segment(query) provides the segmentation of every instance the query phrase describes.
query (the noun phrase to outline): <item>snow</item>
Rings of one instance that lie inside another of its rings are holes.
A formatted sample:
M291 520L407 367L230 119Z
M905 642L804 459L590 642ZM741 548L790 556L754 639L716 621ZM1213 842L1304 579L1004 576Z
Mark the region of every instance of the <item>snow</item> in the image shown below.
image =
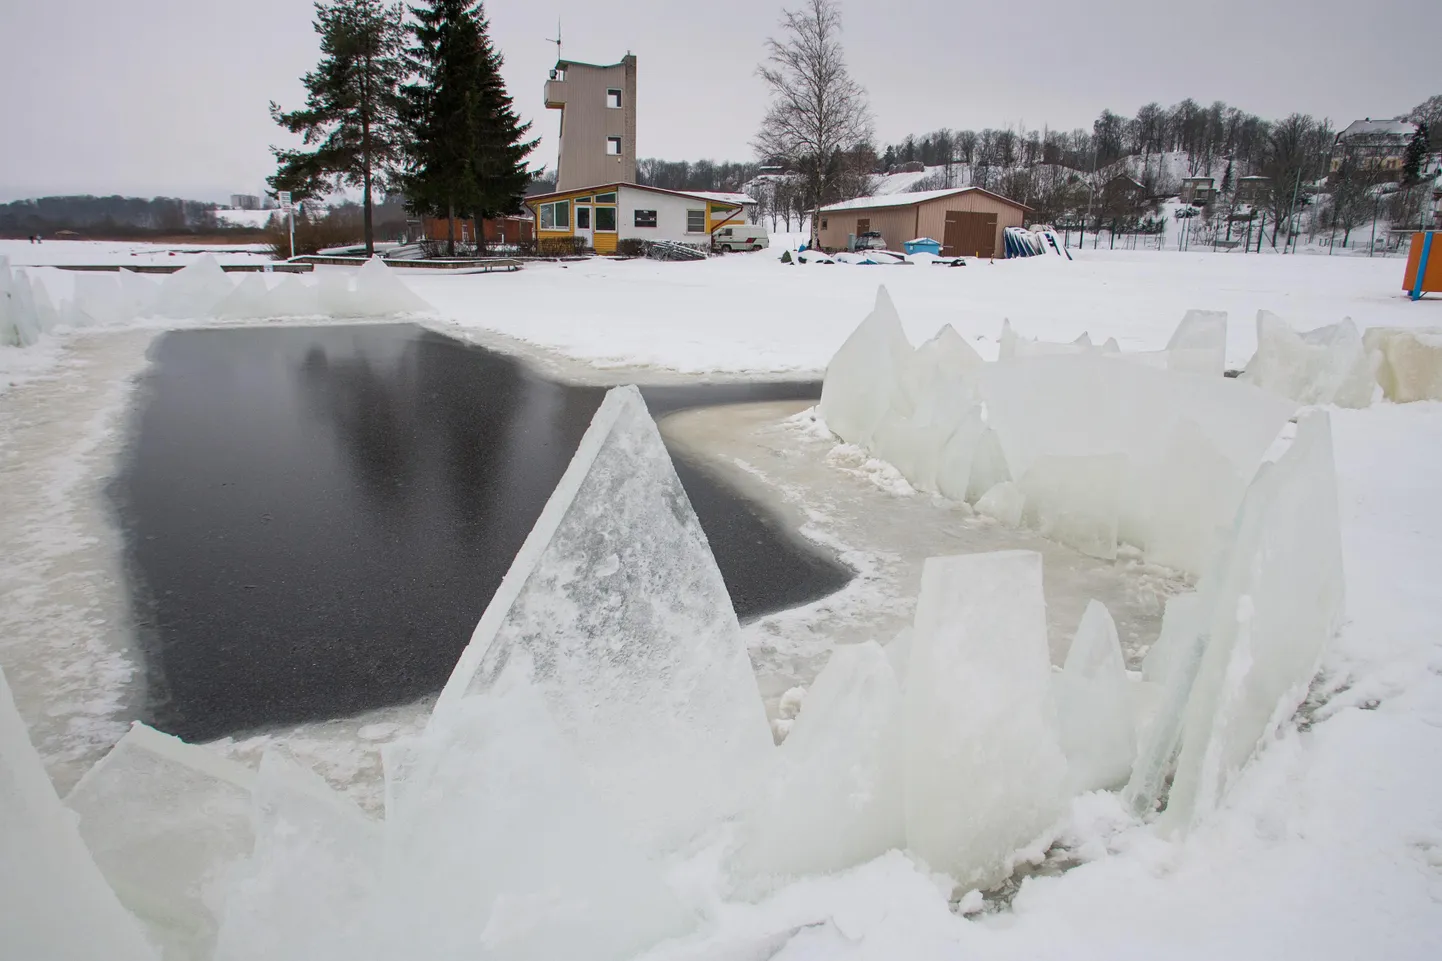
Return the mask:
M875 196L863 197L828 205L821 208L822 213L846 211L860 209L872 209L909 206L928 201L980 189L971 187L958 187L932 190L892 193Z
M1434 586L1441 564L1442 404L1424 402L1331 410L1348 620L1324 651L1309 692L1296 690L1302 656L1259 664L1261 686L1307 696L1298 714L1263 718L1268 731L1245 766L1232 771L1237 736L1257 723L1253 682L1229 656L1228 723L1205 771L1231 784L1225 798L1195 815L1184 838L1133 821L1114 794L1084 794L1026 843L1037 873L1002 894L960 891L909 856L895 851L844 872L795 880L752 902L731 900L698 863L679 881L704 919L699 928L659 926L627 943L632 954L669 932L683 936L647 949L645 961L728 956L836 957L1435 957L1442 953L1442 834L1435 803L1442 786L1442 609ZM48 332L31 348L0 348L0 451L7 479L0 572L8 590L0 652L17 682L17 700L54 778L67 779L95 744L113 743L131 667L111 628L120 615L90 605L107 578L74 584L113 546L96 511L77 511L114 455L114 411L125 401L149 332ZM405 275L405 283L438 308L441 326L551 362L561 353L593 366L607 364L735 374L818 370L852 331L875 291L875 273L838 266L815 272L780 267L769 252L686 265L591 262L473 278ZM1177 317L1198 304L1229 311L1227 366L1240 368L1255 350L1255 330L1238 320L1271 309L1306 329L1352 316L1359 328L1437 326L1435 300L1408 305L1399 295L1397 261L1073 250L1073 264L1055 257L945 271L907 268L886 275L906 336L918 343L947 323L989 360L1003 316L1027 335L1065 344L1086 329L1097 342L1114 336L1127 351L1164 349ZM377 742L413 727L410 716L385 714L329 726L328 742L313 727L205 749L252 759L255 744L281 741L337 757L327 772L356 797L367 797ZM845 557L868 568L860 585L829 605L828 630L855 630L861 609L898 603L875 572L894 560L841 544ZM549 901L541 894L505 911L525 928L489 927L498 944L545 926ZM450 884L486 856L517 851L492 833L454 856ZM488 930L491 899L479 896L432 916ZM27 268L57 301L69 296L77 277ZM455 843L460 803L437 822L428 852ZM582 862L543 862L562 881L589 878ZM519 722L504 735L540 752L548 742ZM594 837L615 837L616 822L591 812ZM1052 848L1081 865L1058 875L1049 870ZM77 956L127 956L118 940L103 951L78 946ZM540 776L513 754L513 784ZM677 918L669 906L641 911L653 919ZM591 881L591 890L607 895L614 876ZM531 813L523 802L505 811L517 822ZM428 949L428 924L407 947ZM753 653L767 655L763 631L753 634ZM1165 664L1166 631L1152 651ZM415 895L446 896L432 884ZM40 892L44 872L25 878ZM1300 429L1284 459L1308 436ZM623 904L611 917L636 919ZM1427 332L1407 344L1429 348ZM917 518L925 497L909 496ZM66 936L94 935L71 924Z

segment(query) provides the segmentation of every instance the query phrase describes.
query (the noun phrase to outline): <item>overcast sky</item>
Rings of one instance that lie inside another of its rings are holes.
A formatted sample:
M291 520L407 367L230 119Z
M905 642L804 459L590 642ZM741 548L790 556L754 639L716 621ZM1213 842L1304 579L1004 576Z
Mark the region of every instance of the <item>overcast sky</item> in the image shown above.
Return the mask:
M1442 34L1442 0L1215 0L1202 4L1108 0L1032 0L986 4L953 0L843 0L846 51L853 74L869 90L879 145L939 127L1087 127L1104 106L1128 115L1146 101L1221 100L1269 118L1300 110L1344 124L1362 116L1394 116L1442 89L1436 41ZM268 117L269 100L293 109L303 101L299 77L314 65L318 49L309 0L0 0L0 199L64 192L159 194L222 200L231 192L259 192L273 165L267 147L284 136ZM491 0L486 7L516 107L543 138L531 162L554 166L558 112L543 109L542 93L560 17L565 58L610 64L629 51L639 56L638 155L678 159L752 159L748 142L767 101L754 70L784 4L781 0L612 0Z

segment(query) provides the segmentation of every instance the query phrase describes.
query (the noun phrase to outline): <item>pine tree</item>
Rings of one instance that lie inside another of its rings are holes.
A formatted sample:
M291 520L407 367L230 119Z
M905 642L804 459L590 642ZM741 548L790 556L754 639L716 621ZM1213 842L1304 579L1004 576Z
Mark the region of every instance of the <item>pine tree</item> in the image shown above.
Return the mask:
M403 74L403 6L378 0L316 0L314 28L321 37L322 57L316 68L302 78L308 93L304 109L284 113L273 101L270 106L274 121L291 132L303 135L302 149L272 148L279 170L267 180L273 190L290 190L295 200L321 196L346 186L360 187L363 195L364 240L368 256L374 252L373 194L387 186L401 158L402 138L399 120L399 87Z
M499 74L503 59L489 39L483 4L474 0L430 0L427 6L412 8L414 44L407 50L407 64L417 80L405 88L405 118L410 140L408 168L404 183L408 206L415 212L448 218L448 253L455 255L455 217L473 216L478 220L477 243L484 248L484 219L517 212L531 177L524 160L538 141L523 139L531 124L521 122Z
M1429 132L1427 123L1418 123L1417 128L1409 142L1405 152L1402 169L1403 177L1403 183L1409 186L1418 183L1430 148L1429 141Z

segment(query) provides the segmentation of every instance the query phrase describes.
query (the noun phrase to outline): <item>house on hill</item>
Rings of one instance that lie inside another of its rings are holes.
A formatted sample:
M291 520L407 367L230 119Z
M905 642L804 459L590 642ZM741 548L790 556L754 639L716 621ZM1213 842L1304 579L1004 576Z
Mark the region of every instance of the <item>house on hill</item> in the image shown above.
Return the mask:
M859 198L821 207L818 233L819 245L826 250L842 250L854 246L855 238L870 231L880 232L888 249L899 249L906 241L924 237L941 238L944 256L996 257L1004 252L1003 232L1006 227L1022 227L1029 206L977 187L945 189Z
M1367 118L1353 123L1336 135L1330 169L1334 174L1340 171L1344 163L1350 162L1356 169L1400 172L1404 163L1407 147L1417 130L1417 125L1404 120L1374 120Z
M1197 176L1183 179L1180 190L1179 198L1182 203L1204 205L1212 202L1217 195L1214 178Z

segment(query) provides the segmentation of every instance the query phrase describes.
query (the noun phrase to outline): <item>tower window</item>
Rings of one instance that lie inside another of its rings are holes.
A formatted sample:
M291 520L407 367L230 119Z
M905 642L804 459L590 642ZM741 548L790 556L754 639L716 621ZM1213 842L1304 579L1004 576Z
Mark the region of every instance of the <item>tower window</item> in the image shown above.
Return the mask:
M622 93L621 89L611 88L606 91L606 103L608 108L617 109L622 108Z
M607 137L606 151L607 155L620 156L622 151L621 149L622 141L621 137Z

